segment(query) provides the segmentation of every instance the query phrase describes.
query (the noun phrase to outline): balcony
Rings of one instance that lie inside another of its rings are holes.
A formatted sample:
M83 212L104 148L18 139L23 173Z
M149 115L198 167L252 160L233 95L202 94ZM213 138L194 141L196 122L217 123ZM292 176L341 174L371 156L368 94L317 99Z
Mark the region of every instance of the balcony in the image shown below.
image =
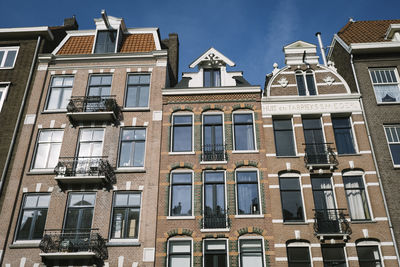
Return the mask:
M230 227L230 220L228 214L226 210L221 209L216 211L207 210L203 211L202 226L203 229L226 229Z
M332 147L330 145L333 143L309 143L305 145L305 155L304 159L306 166L310 171L314 169L319 169L328 168L332 170L338 165L338 161L335 153Z
M56 175L55 179L61 184L92 183L96 183L111 184L115 183L115 177L114 168L110 164L107 159L107 157L60 157L59 161L57 165L54 170L55 170Z
M68 229L58 230L51 229L53 230L45 230L44 235L39 245L42 252L40 255L45 261L58 260L81 260L85 261L92 260L104 260L108 258L108 252L106 246L106 240L98 233L98 229Z
M321 242L325 237L333 238L331 237L340 237L344 239L342 240L347 240L349 236L352 232L349 221L345 217L345 209L316 209L314 217L314 231L316 236L320 238Z
M202 150L202 159L201 157L202 162L225 162L227 159L227 155L225 147L225 145L213 144L209 144L207 145L203 145Z
M67 106L67 115L69 119L71 124L75 126L78 122L97 121L108 122L112 122L116 123L120 116L121 111L116 101L115 96L76 96L71 98Z

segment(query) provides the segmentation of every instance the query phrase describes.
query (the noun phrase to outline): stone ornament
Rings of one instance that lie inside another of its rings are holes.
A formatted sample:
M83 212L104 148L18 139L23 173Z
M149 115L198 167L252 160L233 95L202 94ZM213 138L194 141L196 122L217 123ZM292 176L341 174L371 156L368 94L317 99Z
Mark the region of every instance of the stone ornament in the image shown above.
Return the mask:
M332 76L328 76L323 79L323 80L327 85L331 86L335 80Z

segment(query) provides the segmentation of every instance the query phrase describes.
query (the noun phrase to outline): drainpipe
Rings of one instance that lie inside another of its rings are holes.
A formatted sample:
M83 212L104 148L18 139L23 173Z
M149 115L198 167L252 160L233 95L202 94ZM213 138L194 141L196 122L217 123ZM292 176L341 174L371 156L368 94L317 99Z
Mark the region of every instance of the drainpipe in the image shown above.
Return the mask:
M321 33L319 32L318 32L315 34L318 40L319 45L322 58L324 66L327 66L327 62L325 52L325 47L324 49L321 37Z
M371 137L368 125L368 123L364 109L362 98L360 96L360 101L363 117L365 124L368 138L370 145L374 163L379 183L381 193L383 197L384 204L386 213L388 218L388 222L396 254L398 264L400 267L400 261L398 247L395 239L393 227L390 216L384 191L378 166ZM356 74L353 59L353 54L351 54L351 58L350 61L352 69L352 70L355 80L357 91L360 94L360 90L357 77ZM384 260L383 258L382 256L382 260Z
M38 36L37 42L28 78L23 97L21 105L19 111L15 128L13 134L5 165L2 174L0 182L0 197L2 196L2 192L7 173L10 165L11 159L16 141L17 136L24 111L26 103L28 97L28 93L32 80L32 78L41 42L41 36ZM18 197L16 197L13 210L8 229L8 233L4 243L2 252L0 256L0 266L2 265L3 257L7 244L9 234L11 225L11 222L14 215L16 202ZM22 178L19 183L18 188L20 187Z

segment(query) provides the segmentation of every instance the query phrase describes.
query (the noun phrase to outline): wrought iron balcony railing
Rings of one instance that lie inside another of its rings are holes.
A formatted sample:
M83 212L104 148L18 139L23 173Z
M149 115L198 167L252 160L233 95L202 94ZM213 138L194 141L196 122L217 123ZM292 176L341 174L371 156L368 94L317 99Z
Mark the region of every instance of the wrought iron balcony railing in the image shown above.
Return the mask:
M227 159L227 155L225 147L225 145L219 144L206 144L208 145L203 145L202 150L202 161L206 162L207 161L226 161Z
M72 123L76 121L86 121L91 120L95 121L97 120L101 121L118 120L121 110L117 103L115 96L109 95L111 96L77 96L71 97L69 102L67 106L67 114L71 122Z
M229 228L230 226L230 221L227 210L220 209L222 210L214 211L206 211L208 210L203 211L203 216L202 221L203 229L208 229Z
M45 230L44 235L38 247L45 253L66 253L64 254L75 253L70 255L73 257L78 252L91 252L99 259L103 260L108 258L108 253L106 245L106 240L98 233L98 229L53 229L49 230Z
M75 177L90 177L102 177L106 183L111 184L115 183L115 177L114 168L110 164L107 159L107 157L60 157L57 165L54 170L57 176L56 178Z
M315 166L316 167L322 167L327 166L331 168L338 165L338 161L336 157L336 155L332 147L330 145L333 143L306 143L305 146L305 156L304 158L306 166L311 169Z
M316 235L350 235L352 232L349 221L345 217L345 209L315 209L314 226L314 231Z

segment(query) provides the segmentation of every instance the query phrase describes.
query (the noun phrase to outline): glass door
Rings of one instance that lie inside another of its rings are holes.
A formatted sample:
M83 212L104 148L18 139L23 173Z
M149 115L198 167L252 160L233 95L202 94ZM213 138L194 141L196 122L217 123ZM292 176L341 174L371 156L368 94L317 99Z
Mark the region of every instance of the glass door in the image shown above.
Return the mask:
M226 221L225 198L225 191L224 172L205 172L204 175L204 228L226 228Z
M227 265L227 255L226 240L205 240L204 255L204 266L211 267L226 267Z
M315 164L324 164L328 163L327 151L322 127L320 118L303 118L303 128L305 140L308 163Z
M102 152L104 129L93 129L81 129L79 138L77 158L75 172L79 175L93 175L97 174L100 160L102 156Z
M203 151L204 155L203 157L203 161L224 161L225 159L224 155L223 130L223 123L221 114L214 114L212 115L204 115L203 118Z

